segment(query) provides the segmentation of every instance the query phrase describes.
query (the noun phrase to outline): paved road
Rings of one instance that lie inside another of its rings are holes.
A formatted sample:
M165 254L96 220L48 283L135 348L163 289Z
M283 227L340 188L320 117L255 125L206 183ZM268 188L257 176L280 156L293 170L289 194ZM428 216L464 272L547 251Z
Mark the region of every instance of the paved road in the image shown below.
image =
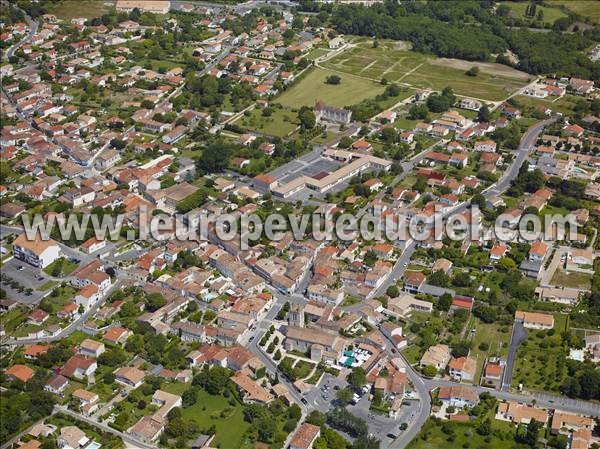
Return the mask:
M509 353L504 371L501 389L504 391L509 391L512 380L512 376L519 346L523 341L527 339L528 332L524 327L522 322L515 322L513 326L509 351Z
M29 26L29 30L26 36L21 40L9 48L6 52L5 56L6 60L14 55L14 54L21 46L30 41L32 36L37 32L38 25L37 21L34 21L30 16L26 14L26 12L22 10L15 5L12 6L22 11L25 17L25 19Z

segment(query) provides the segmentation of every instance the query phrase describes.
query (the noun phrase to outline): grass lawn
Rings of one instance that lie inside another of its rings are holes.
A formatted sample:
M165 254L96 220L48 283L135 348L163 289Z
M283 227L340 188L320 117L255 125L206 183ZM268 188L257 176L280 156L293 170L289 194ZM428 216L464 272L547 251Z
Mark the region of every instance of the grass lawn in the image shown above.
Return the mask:
M489 437L490 441L486 443L486 437L477 433L473 425L469 423L442 421L439 425L430 418L425 424L418 436L406 447L409 449L438 449L442 448L447 449L472 448L503 449L513 447L515 430L513 425L509 423L492 419L492 432ZM454 437L453 441L449 440L449 435L442 431L441 423L447 428L452 428Z
M474 380L477 383L481 375L486 357L498 356L507 357L511 334L511 326L503 326L497 323L485 323L477 319L474 325L476 332L472 340L472 347L470 355L477 360L477 368ZM487 350L478 349L483 342L489 346Z
M338 85L330 85L325 83L326 78L333 74L339 74L330 70L314 68L296 84L289 89L285 91L278 97L274 101L288 107L314 106L316 101L320 100L331 106L342 107L355 104L365 99L374 97L384 91L384 86L378 83L350 75L341 75L341 83Z
M49 280L36 289L40 291L47 291L53 288L57 283L57 282L53 280Z
M325 48L313 48L306 56L306 58L312 61L313 60L317 58L325 55L330 52L330 50Z
M197 423L201 430L206 430L213 425L216 427L216 436L211 446L231 449L235 449L245 447L243 436L246 431L250 426L249 422L244 421L242 409L242 405L233 400L231 402L236 404L232 406L228 399L221 395L213 396L201 389L198 394L198 400L193 406L182 409L183 418L189 419Z
M559 9L555 7L545 7L537 4L536 12L536 16L541 10L543 13L543 17L542 22L547 23L552 23L559 18L566 17L566 14ZM509 6L511 10L517 14L517 18L525 20L529 19L534 20L535 18L526 17L525 14L526 8L531 4L528 2L504 2L500 4Z
M12 310L2 314L1 317L1 321L3 325L6 332L9 333L13 332L20 325L27 320L27 310L20 306Z
M422 348L414 344L407 346L408 347L401 352L410 364L414 364L418 363L423 355L424 351Z
M471 77L465 74L464 70L443 66L429 62L417 69L402 80L417 87L440 90L447 86L452 87L455 93L459 95L470 96L481 99L491 101L499 101L504 99L513 92L524 85L526 82L522 80L498 75L493 75L482 71L475 77Z
M558 269L560 270L556 270L551 280L551 284L554 285L570 288L585 289L589 289L591 282L591 275L587 273L576 272L570 271L565 271Z
M71 274L79 265L64 257L61 257L53 262L42 270L47 274L56 277L65 277Z
M277 137L284 137L293 132L297 127L299 123L297 119L297 113L288 109L278 108L270 108L273 113L269 116L262 116L263 109L255 109L250 111L248 116L245 115L236 123L249 129L253 130Z
M90 18L99 17L114 7L114 2L111 6L111 2L105 2L101 0L64 0L55 3L51 1L48 5L48 13L56 15L60 19L69 19L81 17Z
M596 23L600 23L600 4L597 2L592 2L588 0L549 0L548 3L555 5L559 5L565 7L569 10L577 14L590 19Z

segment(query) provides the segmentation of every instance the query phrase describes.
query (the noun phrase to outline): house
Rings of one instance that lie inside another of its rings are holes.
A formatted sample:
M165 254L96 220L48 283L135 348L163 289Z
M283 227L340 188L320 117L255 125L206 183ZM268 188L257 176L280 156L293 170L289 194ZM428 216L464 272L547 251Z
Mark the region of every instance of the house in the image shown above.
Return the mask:
M592 418L561 412L557 410L552 417L551 426L551 431L553 434L562 433L567 433L571 431L588 430L592 431L595 426L595 422Z
M499 403L496 419L509 421L516 425L524 424L528 424L533 420L543 425L547 424L548 418L548 411L537 407L518 403L511 401L506 402Z
M18 380L25 383L32 379L35 373L34 370L27 366L22 364L15 364L5 371L5 376L10 379L14 380Z
M272 394L249 377L244 372L239 372L230 378L236 385L242 395L244 403L260 403L265 404L273 400Z
M532 244L529 251L529 261L534 262L542 263L545 259L548 252L549 246L544 242L540 241Z
M82 449L88 446L92 446L93 442L90 444L90 440L82 430L75 426L65 426L60 429L60 433L57 439L58 447L61 449Z
M389 298L387 307L385 313L398 316L399 317L407 317L411 312L416 311L431 313L433 310L433 303L417 299L411 295L404 294L394 298Z
M103 353L105 352L105 346L103 343L90 339L86 339L81 342L79 349L79 353L84 356L97 358Z
M490 260L493 261L497 261L504 257L509 250L509 249L506 245L500 244L495 244L490 251Z
M470 388L463 386L453 386L449 387L439 387L438 399L447 404L459 408L470 407L474 407L479 401L477 394Z
M425 282L425 275L421 272L417 272L409 271L404 273L404 290L410 293L417 293L421 288Z
M106 240L97 240L96 236L92 236L87 240L80 245L79 249L84 253L91 254L102 249L106 247Z
M448 370L451 377L459 382L464 380L467 381L473 381L474 379L477 367L477 361L471 357L463 357L453 358L448 365Z
M289 449L311 449L315 441L320 435L320 427L315 425L304 422L298 429L295 433L290 442Z
M525 328L536 329L552 329L554 325L554 316L547 314L534 312L516 311L515 314L515 322L522 322Z
M18 236L13 242L13 253L15 258L26 262L34 266L42 269L46 267L56 260L61 257L61 249L57 242L51 239L43 240L37 233L33 240L29 240L24 232Z
M91 375L96 371L97 367L97 362L93 359L84 357L80 355L75 355L70 358L60 370L61 374L67 377L74 377L78 379L82 379Z
M181 396L164 391L160 390L156 390L152 397L152 403L160 408L153 416L156 419L166 419L168 414L172 409L177 407L181 407L182 403L182 399Z
M491 140L482 140L484 141L479 141L475 143L474 148L475 151L484 152L495 152L497 147L497 143Z
M99 398L98 394L85 390L81 389L77 389L72 394L73 398L78 399L80 403L80 408L85 415L88 416L94 412L98 408Z
M450 350L449 346L442 344L438 344L428 348L422 357L419 363L420 367L432 366L439 370L445 369L447 365L451 358Z
M123 367L118 369L115 373L115 380L127 386L135 388L139 387L142 383L145 376L145 372L138 369L134 367Z
M548 287L540 287L535 288L535 293L538 299L542 301L548 301L571 306L576 305L580 297L580 290L570 288Z
M48 380L44 387L45 390L57 395L62 396L63 392L67 387L69 383L67 378L59 374L57 374Z
M109 328L103 336L103 339L112 344L121 345L125 343L128 338L132 335L132 332L125 328L118 326Z
M285 334L284 347L288 350L299 351L303 353L310 353L310 358L315 361L328 360L335 361L339 359L346 345L346 341L337 334L328 332L323 330L302 328L294 326L286 326L284 333Z

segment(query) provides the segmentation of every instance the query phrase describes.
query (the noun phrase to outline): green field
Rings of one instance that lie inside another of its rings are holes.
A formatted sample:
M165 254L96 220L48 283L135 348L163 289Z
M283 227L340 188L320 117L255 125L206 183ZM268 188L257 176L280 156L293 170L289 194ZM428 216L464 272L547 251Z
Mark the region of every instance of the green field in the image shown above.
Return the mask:
M457 94L492 101L500 101L527 83L528 75L498 64L481 64L451 59L440 59L407 50L396 41L380 41L378 48L372 48L371 40L362 40L354 47L321 64L322 67L359 76L369 80L377 81L384 77L391 82L406 83L419 88L430 88L438 90L450 85ZM481 69L479 75L475 77L466 76L465 71L475 64Z
M49 2L48 13L56 15L59 19L70 19L83 17L88 19L98 17L112 9L114 3L102 1L103 0L65 0L54 3Z
M543 16L542 23L552 23L559 18L566 17L566 14L562 12L559 8L553 7L545 7L537 4L536 11L536 15L541 11L543 12ZM526 8L531 4L528 2L502 2L501 5L507 5L511 10L515 12L517 18L525 20L530 19L535 20L531 18L525 16Z
M551 280L551 284L562 287L581 289L589 289L591 284L591 274L571 271L556 270Z
M216 436L211 446L218 447L236 449L236 448L245 447L243 436L245 432L251 425L243 419L243 415L242 406L234 400L235 405L231 406L229 400L221 395L214 396L209 394L203 390L198 391L198 400L193 406L182 409L183 418L196 422L201 430L206 430L213 425L216 427Z
M432 418L426 422L418 436L406 447L409 449L448 449L471 448L503 449L515 447L514 438L515 430L511 423L496 420L491 418L492 430L491 435L487 436L480 435L475 429L474 424L458 422L442 421L436 423Z
M440 90L447 86L451 86L456 94L473 97L480 99L491 101L501 101L526 83L522 80L516 79L498 75L489 74L482 71L475 77L470 77L462 70L431 63L426 63L409 75L404 78L403 82L411 84L417 87Z
M255 109L250 111L248 116L244 115L236 124L255 131L278 137L284 137L293 132L298 127L297 113L288 109L270 108L273 113L269 116L263 116L263 109Z
M591 20L596 23L600 23L600 3L587 0L548 0L549 4L564 6L569 10L577 14L590 19Z
M329 85L325 83L326 78L331 75L337 73L330 70L316 68L311 70L307 75L278 97L274 101L286 107L314 106L315 102L320 100L331 106L340 107L349 106L360 102L365 99L374 97L384 91L384 86L378 83L350 75L340 75L342 79L340 85Z
M402 50L397 49L395 41L382 41L377 48L372 48L371 40L361 42L355 47L349 50L343 52L339 55L323 63L321 66L344 72L351 73L367 78L378 80L385 76L390 81L398 81L408 72L416 68L427 61L428 57L419 53Z
M508 355L508 351L511 335L511 326L503 326L497 323L487 323L477 320L474 326L476 332L472 340L470 356L477 360L477 368L474 383L477 383L481 375L486 357L500 356L505 357ZM486 350L478 349L482 343L487 343L488 349Z

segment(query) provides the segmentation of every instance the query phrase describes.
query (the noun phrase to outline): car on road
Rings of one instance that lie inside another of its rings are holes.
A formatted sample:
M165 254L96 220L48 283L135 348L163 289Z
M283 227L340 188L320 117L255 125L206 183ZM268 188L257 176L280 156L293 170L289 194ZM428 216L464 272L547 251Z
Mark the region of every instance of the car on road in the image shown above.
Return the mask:
M396 435L392 433L388 433L387 436L388 438L392 439L396 439L397 437Z
M19 265L17 268L18 271L23 271L25 267L23 265Z
M403 423L399 426L399 430L402 431L406 430L408 428L408 424L405 422Z
M302 396L301 401L302 403L306 405L308 404L308 401L303 397Z
M397 352L395 348L391 348L391 352L395 354Z

